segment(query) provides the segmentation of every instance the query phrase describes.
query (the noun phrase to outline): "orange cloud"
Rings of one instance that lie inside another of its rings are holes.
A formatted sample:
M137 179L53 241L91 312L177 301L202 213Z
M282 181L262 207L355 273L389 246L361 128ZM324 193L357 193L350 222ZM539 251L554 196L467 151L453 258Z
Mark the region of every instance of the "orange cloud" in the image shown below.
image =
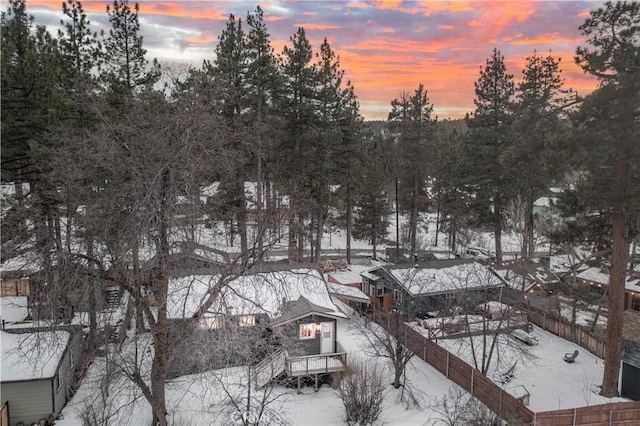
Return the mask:
M439 25L438 27L439 29L448 30L453 30L455 27L452 25Z
M307 16L313 16L318 14L318 12L312 11L304 11L302 14L302 15Z
M402 4L402 0L371 0L371 4L381 9L394 9L399 8Z
M548 44L567 43L571 43L576 44L582 39L578 38L574 38L564 37L560 36L558 32L551 32L553 33L542 34L534 38L523 38L522 34L518 34L515 39L506 37L502 40L509 41L514 45L535 45Z
M350 3L349 1L346 5L347 8L366 8L367 6L368 5L362 2L352 1Z
M149 15L155 15L175 17L185 17L195 19L225 20L229 17L221 9L209 8L206 10L198 10L188 7L188 5L180 2L157 2L139 2L140 14ZM108 4L111 8L112 2L108 1L86 1L82 3L83 9L87 12L105 12ZM37 6L61 10L62 1L58 2L54 2L50 0L28 0L27 5L29 7ZM131 5L133 8L133 1Z
M306 23L308 24L294 24L293 26L297 28L302 27L306 29L304 30L336 30L341 29L341 27L336 25L324 24L310 23Z
M207 43L211 42L216 41L216 38L208 34L199 34L201 35L190 37L186 40L191 43Z
M264 21L269 22L276 22L281 21L286 19L286 17L285 16L281 16L273 15L271 16L266 16L264 17Z
M576 16L581 18L585 18L585 19L590 17L591 15L589 10L585 10L577 14Z
M420 53L435 52L444 48L448 48L464 39L458 38L432 42L426 41L400 40L392 38L387 38L379 37L375 39L366 40L350 45L343 47L348 50L371 51L384 51L398 53Z
M452 12L460 12L465 11L471 9L470 2L466 1L444 1L422 0L418 0L418 4L423 8L424 15L427 16L433 13L441 12L445 11Z
M387 27L383 29L383 33L395 33L395 29L391 27Z

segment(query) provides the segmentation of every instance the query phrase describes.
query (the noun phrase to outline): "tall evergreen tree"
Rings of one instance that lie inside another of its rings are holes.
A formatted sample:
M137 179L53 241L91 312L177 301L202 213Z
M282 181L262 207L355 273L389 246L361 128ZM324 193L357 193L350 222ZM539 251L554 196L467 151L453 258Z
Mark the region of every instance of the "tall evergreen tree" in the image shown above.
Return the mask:
M401 200L405 205L404 209L410 211L409 237L411 256L417 251L417 228L419 211L425 209L427 199L425 191L425 184L428 177L429 152L433 147L435 140L435 120L431 117L433 106L428 97L427 91L423 84L419 84L413 95L403 94L400 99L394 99L391 104L391 110L388 117L391 127L398 135L397 151L399 162L396 168L400 173L399 177L401 185L402 195Z
M601 86L586 99L575 118L580 134L580 167L586 177L577 190L591 206L607 213L612 219L610 280L607 290L608 294L607 349L605 357L605 367L601 392L603 396L612 397L617 395L620 363L625 281L630 239L631 225L638 222L640 214L640 168L640 64L637 60L640 56L640 3L623 1L619 2L606 2L603 7L593 10L580 28L581 33L587 37L589 46L580 46L576 52L576 62L585 71L597 77Z
M246 34L242 27L242 20L232 14L220 36L215 51L215 60L211 63L205 63L208 73L217 87L223 88L215 102L222 117L228 136L229 152L234 152L233 160L228 162L227 167L228 171L220 176L221 184L219 190L222 197L222 202L227 218L231 224L229 233L234 234L234 225L237 224L240 241L241 253L247 256L248 252L246 198L244 185L248 176L247 169L250 157L249 138L250 134L247 130L247 118L244 112L248 105L247 81L248 57Z
M101 47L96 32L91 30L89 21L79 0L67 0L62 7L66 20L60 20L65 30L58 30L58 36L61 53L64 60L64 70L61 83L66 88L71 88L66 98L64 117L61 128L56 129L56 138L65 139L61 149L55 152L57 159L54 175L61 176L59 188L66 215L66 233L65 250L67 254L71 254L72 250L71 238L74 233L72 229L83 230L87 256L94 257L94 240L89 219L82 221L91 217L90 211L93 207L95 188L99 188L102 177L95 168L78 167L83 162L77 156L84 148L74 149L87 143L87 133L96 125L97 117L92 112L98 87L94 73L98 68L101 55ZM69 258L71 276L64 275L68 286L76 281L76 286L81 288L89 301L89 332L86 344L90 351L97 347L98 328L96 310L100 292L86 286L86 277L79 276L71 265L76 263ZM76 211L80 205L85 205L85 215L77 215ZM89 263L90 268L96 267L94 263Z
M512 127L513 143L501 156L507 174L511 176L515 186L515 190L524 202L525 211L524 237L521 252L522 257L532 256L535 252L533 205L535 200L545 192L553 181L562 177L565 170L557 147L565 108L571 104L571 90L564 89L560 66L560 59L550 55L543 57L535 53L527 59L522 81L518 85L516 92L517 101L514 107L514 119Z
M391 140L384 138L383 134L379 132L373 134L370 140L363 142L361 148L362 152L361 181L355 199L355 216L353 233L355 238L362 239L368 239L373 247L373 258L377 260L377 247L382 244L384 239L388 235L389 216L391 212L388 204L389 198L386 192L391 175L392 163L389 153Z
M284 122L284 135L278 147L281 153L278 170L289 197L289 262L296 262L302 259L305 236L305 219L310 212L304 200L311 197L312 176L307 167L315 161L312 145L318 131L317 102L318 70L312 61L313 57L312 47L303 28L299 28L291 38L291 46L284 46L282 57L282 70L284 78L283 95L280 101L282 115Z
M506 199L510 191L500 159L502 154L511 142L509 127L512 120L511 99L514 93L513 75L507 73L503 56L498 49L494 49L484 68L480 68L480 76L474 84L476 97L474 101L476 108L473 114L466 119L469 130L468 144L470 150L474 152L474 161L467 163L468 170L467 175L474 179L477 190L477 199L491 200L494 214L493 223L494 229L496 258L498 262L502 262L502 246L501 242L502 234L503 211Z
M57 41L53 39L44 26L34 26L33 17L28 15L24 1L15 0L10 2L8 9L1 17L2 51L1 63L2 95L2 179L17 182L17 196L21 204L21 182L29 182L31 197L30 208L24 211L33 225L32 231L35 243L34 250L40 260L42 270L45 276L42 282L48 282L49 286L41 288L42 292L33 285L34 298L43 297L42 303L49 303L53 306L68 306L65 302L66 293L59 288L60 280L53 270L56 264L54 258L61 249L62 243L58 205L60 200L55 185L47 176L51 169L51 158L47 152L51 147L50 130L59 123L63 97L60 84L62 59ZM65 316L71 313L60 308L59 313Z
M247 36L247 50L248 60L247 75L248 121L249 131L254 135L250 148L256 167L255 173L256 179L256 206L257 236L256 241L257 251L261 252L267 223L273 232L276 225L274 209L274 171L270 156L278 155L273 148L278 137L280 127L276 106L276 102L282 83L277 58L270 43L269 36L262 9L258 6L254 12L247 14L247 25L249 29ZM264 191L268 187L270 191Z
M122 96L128 96L144 88L150 87L158 81L160 77L159 63L154 59L150 64L146 57L146 50L143 45L143 38L140 34L140 26L138 17L140 4L135 3L132 9L128 0L114 0L112 6L107 6L107 12L111 26L108 36L104 41L105 57L104 77L113 97L112 102L120 103Z

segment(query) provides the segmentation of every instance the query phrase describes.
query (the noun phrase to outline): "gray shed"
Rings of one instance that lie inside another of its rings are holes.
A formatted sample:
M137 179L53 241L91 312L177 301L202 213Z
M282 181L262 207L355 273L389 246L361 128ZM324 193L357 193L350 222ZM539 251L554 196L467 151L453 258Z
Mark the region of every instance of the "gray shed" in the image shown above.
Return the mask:
M625 353L622 359L621 384L621 396L636 401L640 401L640 343L632 343L627 341L625 344Z
M80 356L80 332L60 330L52 331L35 331L20 329L15 332L0 331L0 340L2 355L2 364L0 378L0 393L2 397L1 405L8 401L9 411L9 425L37 423L41 418L57 417L69 398L74 385L76 364Z

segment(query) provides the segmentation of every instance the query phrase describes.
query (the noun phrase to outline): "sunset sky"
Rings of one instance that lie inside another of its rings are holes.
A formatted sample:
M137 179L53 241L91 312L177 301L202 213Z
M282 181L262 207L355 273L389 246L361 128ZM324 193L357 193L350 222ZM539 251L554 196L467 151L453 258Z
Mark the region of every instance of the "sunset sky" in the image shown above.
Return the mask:
M402 93L415 91L419 83L424 83L439 118L459 118L473 109L474 87L481 67L496 46L505 56L508 69L519 81L526 57L535 51L560 57L566 85L585 95L595 87L596 81L576 67L573 60L575 48L584 42L578 30L590 11L600 6L602 2L534 1L491 2L487 1L373 0L333 1L314 0L300 1L209 1L140 1L140 23L149 58L157 57L162 63L201 65L203 59L212 59L217 39L231 13L243 18L259 4L263 8L274 48L278 54L297 28L303 26L315 50L326 36L339 55L342 67L354 85L361 105L361 113L368 119L387 119L391 101ZM61 1L27 0L27 8L39 24L46 24L54 33L62 17ZM95 29L108 29L105 1L83 1L84 6ZM2 1L4 11L8 2Z

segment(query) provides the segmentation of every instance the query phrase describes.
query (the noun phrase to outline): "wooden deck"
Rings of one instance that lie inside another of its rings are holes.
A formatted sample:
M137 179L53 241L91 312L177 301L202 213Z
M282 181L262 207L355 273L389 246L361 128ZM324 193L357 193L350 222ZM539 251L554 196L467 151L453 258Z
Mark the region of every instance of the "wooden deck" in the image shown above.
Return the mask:
M327 354L292 357L287 358L286 361L285 369L288 375L294 377L315 374L344 371L346 365L347 355L344 351L339 353L331 353Z

